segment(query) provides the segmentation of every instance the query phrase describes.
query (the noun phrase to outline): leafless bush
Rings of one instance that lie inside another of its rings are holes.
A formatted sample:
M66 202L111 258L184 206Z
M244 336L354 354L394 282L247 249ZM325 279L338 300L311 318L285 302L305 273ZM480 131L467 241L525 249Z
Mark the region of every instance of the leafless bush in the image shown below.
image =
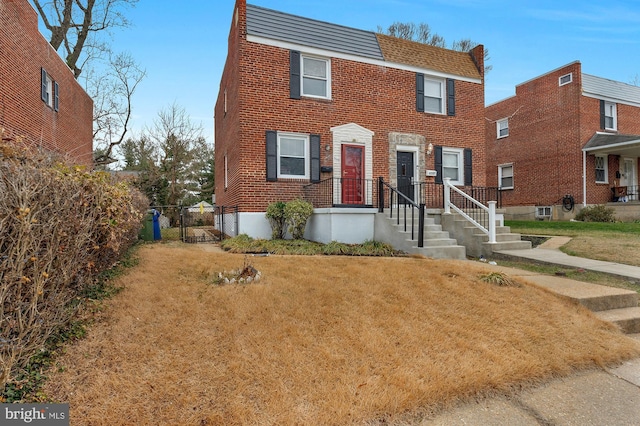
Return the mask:
M83 288L91 283L99 272L111 267L123 252L136 241L145 201L141 196L137 196L123 183L114 183L107 174L86 172L82 167L70 167L44 157L33 157L13 149L4 149L5 155L0 156L0 389L10 379L16 368L22 366L56 329L67 322L73 313L71 303Z

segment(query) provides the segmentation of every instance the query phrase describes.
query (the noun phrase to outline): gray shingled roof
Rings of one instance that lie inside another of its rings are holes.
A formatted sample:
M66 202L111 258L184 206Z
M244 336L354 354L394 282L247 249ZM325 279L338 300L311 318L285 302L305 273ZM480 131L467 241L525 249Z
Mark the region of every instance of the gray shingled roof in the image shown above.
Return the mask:
M247 5L247 34L277 40L294 43L310 47L323 49L375 59L384 60L376 38L375 33L288 14L252 5Z
M614 101L624 103L640 106L640 87L635 86L616 81L582 73L582 90L585 95Z
M597 132L585 145L582 151L593 151L609 147L610 148L616 148L624 146L640 145L640 135L624 135L612 133L603 133Z

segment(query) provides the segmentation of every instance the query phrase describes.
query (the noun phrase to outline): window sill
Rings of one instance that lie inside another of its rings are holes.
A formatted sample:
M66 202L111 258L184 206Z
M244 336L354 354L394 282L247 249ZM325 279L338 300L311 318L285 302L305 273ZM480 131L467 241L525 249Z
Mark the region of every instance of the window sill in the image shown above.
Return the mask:
M301 99L311 100L315 101L319 101L328 103L332 102L332 98L320 97L313 96L307 95L301 95Z

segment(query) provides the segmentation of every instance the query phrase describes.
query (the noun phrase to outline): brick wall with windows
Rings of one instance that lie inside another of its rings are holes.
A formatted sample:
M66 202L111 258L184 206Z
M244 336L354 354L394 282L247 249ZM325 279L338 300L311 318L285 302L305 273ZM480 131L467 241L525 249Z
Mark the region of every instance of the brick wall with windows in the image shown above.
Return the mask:
M516 95L486 108L487 185L499 185L499 166L503 164L513 164L513 189L505 189L502 194L503 206L546 205L559 204L565 194L572 195L577 203L583 203L583 160L582 149L597 131L615 134L640 134L640 108L620 103L614 103L614 115L603 106L610 106L603 100L583 95L581 63L575 62L517 86ZM586 155L586 174L587 204L603 203L609 201L619 166L619 155L610 155L600 161L596 172L596 156ZM500 138L497 132L497 122L509 117L509 136ZM605 121L613 115L616 121Z
M287 179L267 180L265 131L271 131L320 136L320 166L333 166L332 127L355 123L373 132L373 177L382 176L389 180L389 134L393 132L417 134L426 137L426 144L441 146L472 149L473 166L473 185L485 186L484 99L484 84L455 80L455 115L425 113L416 111L416 73L377 65L330 57L330 100L302 96L298 99L292 99L290 88L290 68L291 52L283 48L248 42L243 33L244 1L238 1L239 25L232 25L229 43L229 50L216 107L216 202L221 205L239 205L242 211L264 212L269 203L278 200L286 201L302 195L302 186L310 182L306 179ZM227 155L228 187L224 191L224 155ZM425 168L434 170L434 154L426 157ZM225 88L227 92L227 114L223 109ZM335 177L332 173L321 173L320 179Z
M499 166L512 163L513 189L506 189L501 193L504 206L527 205L556 205L566 193L573 195L577 201L581 201L582 187L582 144L580 129L580 63L574 63L517 86L515 96L486 107L487 181L488 186L499 186ZM502 137L497 136L497 122L508 117L508 136ZM568 74L572 74L572 82L560 86L559 78Z
M38 20L36 12L27 0L3 0L0 4L0 84L0 128L4 129L2 138L11 143L25 142L28 146L65 156L75 163L88 165L92 164L92 138L93 102L76 80L71 71L38 30Z

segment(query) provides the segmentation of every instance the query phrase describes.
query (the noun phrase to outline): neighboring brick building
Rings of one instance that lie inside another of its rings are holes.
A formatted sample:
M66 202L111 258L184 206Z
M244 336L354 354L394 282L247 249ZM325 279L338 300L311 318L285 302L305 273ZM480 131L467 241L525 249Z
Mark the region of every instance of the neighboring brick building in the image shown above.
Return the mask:
M458 52L292 15L246 4L245 0L237 0L228 41L228 53L215 110L216 178L216 201L218 205L240 207L240 232L266 237L264 213L270 202L290 200L303 195L304 186L319 182L329 188L333 206L375 205L374 186L378 176L393 185L452 177L460 185L485 186L484 95L484 50L479 45L469 53ZM347 188L347 181L365 181L362 188Z
M537 206L536 214L543 216L553 212L552 206L570 207L568 195L578 204L587 205L605 203L611 201L638 201L638 159L640 155L640 87L630 85L582 73L580 62L574 62L516 86L516 95L486 107L487 185L502 187L502 206ZM562 209L556 208L556 218Z
M38 30L38 20L36 12L27 0L0 0L0 128L3 141L13 143L24 143L31 147L67 156L74 163L92 165L93 116L93 102L74 77L72 72Z

